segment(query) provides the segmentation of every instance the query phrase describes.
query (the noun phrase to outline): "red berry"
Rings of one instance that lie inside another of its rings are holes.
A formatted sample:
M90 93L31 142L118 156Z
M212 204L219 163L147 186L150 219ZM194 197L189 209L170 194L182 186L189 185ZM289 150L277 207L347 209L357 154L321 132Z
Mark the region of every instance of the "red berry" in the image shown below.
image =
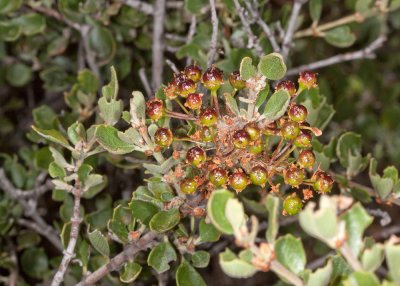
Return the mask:
M295 138L294 143L295 146L299 148L306 148L311 147L311 143L312 137L310 132L306 130L300 130L300 131L299 135Z
M330 175L323 171L317 171L313 177L315 181L314 180L314 185L313 185L315 190L321 193L327 193L331 191L333 184L334 181L333 180Z
M303 183L304 177L304 171L294 166L290 166L284 173L284 180L286 184L297 187L298 186Z
M306 120L308 113L308 111L306 107L302 105L298 105L294 104L296 105L292 105L289 110L288 113L289 118L293 121L299 122L303 122Z
M205 88L209 90L214 91L218 90L223 83L224 83L222 71L213 65L212 66L212 67L206 70L202 77L202 82Z
M248 134L250 136L250 140L253 141L255 141L259 139L261 135L260 129L258 127L255 123L248 123L244 128L244 129Z
M190 79L185 79L181 81L180 82L178 85L178 91L179 95L185 98L190 94L196 92L196 83Z
M210 126L214 125L217 121L217 115L216 111L212 108L208 108L201 110L201 111L199 115L200 124L204 126Z
M159 129L155 132L154 137L155 143L161 147L167 147L171 145L173 140L173 135L170 129L166 128L157 128Z
M233 139L233 143L236 148L241 149L245 148L248 146L250 139L250 137L248 133L243 129L235 131L232 137Z
M199 135L202 141L205 142L210 142L212 141L214 136L213 135L212 129L206 126L204 126L200 129L199 134Z
M313 152L309 150L303 150L300 154L297 160L298 165L302 168L311 168L314 166L315 162L315 156Z
M285 80L287 81L282 81L276 86L276 90L284 90L288 92L290 96L294 96L296 93L296 88L293 82L289 80Z
M192 93L188 95L186 99L185 106L189 108L189 109L196 110L201 108L202 104L202 98L203 94L196 93Z
M196 146L189 149L186 155L186 160L193 165L197 167L198 166L202 165L206 160L206 152L201 148Z
M298 123L294 121L286 121L281 127L281 133L283 138L287 140L293 140L297 137L300 132L300 127Z
M298 78L299 86L302 88L309 89L316 86L317 82L317 74L309 71L302 71L304 72L300 72L299 79Z
M229 178L229 183L232 188L237 192L240 192L245 189L249 182L248 178L246 174L240 171L236 171L236 172L232 174Z
M185 66L184 73L186 76L188 78L195 82L198 82L200 79L202 71L200 67L196 65L193 64L186 67Z
M218 187L224 185L227 181L228 179L228 175L227 171L221 168L216 168L211 171L209 176L209 180L214 186Z
M253 167L250 173L250 180L251 180L253 184L263 186L266 182L268 178L267 170L264 167L260 166L257 166Z
M163 102L160 99L154 98L152 99L146 103L147 114L149 118L156 121L157 120L161 118L164 114L164 106Z
M294 193L295 194L290 195L286 197L283 203L283 208L287 215L295 215L299 213L303 207L303 204L300 198Z
M246 86L246 81L242 80L240 76L240 72L238 71L233 71L229 76L229 81L232 87L236 89L237 90L241 90L245 88Z
M182 192L186 194L190 194L194 193L197 189L198 185L197 181L195 179L187 178L180 183L180 188Z

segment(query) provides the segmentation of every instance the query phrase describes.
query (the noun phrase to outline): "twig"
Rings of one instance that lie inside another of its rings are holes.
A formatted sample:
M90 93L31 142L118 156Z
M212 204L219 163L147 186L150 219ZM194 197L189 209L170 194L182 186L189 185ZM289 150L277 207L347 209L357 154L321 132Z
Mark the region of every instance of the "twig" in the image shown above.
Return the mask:
M218 31L218 27L219 21L217 15L216 9L215 0L209 0L210 5L211 9L211 14L212 34L210 44L210 49L208 55L207 66L210 67L213 62L214 62L217 50Z
M110 262L104 265L89 275L80 282L74 286L90 285L95 283L105 276L109 273L118 269L122 266L128 261L133 259L133 258L139 251L144 250L152 246L155 238L158 234L154 232L150 232L140 238L138 242L132 244L127 247L120 253L111 259Z
M124 3L129 6L140 11L141 12L145 14L150 15L154 14L154 10L153 6L145 2L144 2L137 0L125 0Z
M301 279L289 270L276 260L273 260L271 263L271 267L270 265L271 270L283 277L291 284L297 286L303 286L305 285Z
M292 41L295 28L296 24L301 8L307 1L308 0L294 0L294 4L292 10L289 20L286 32L283 40L282 47L282 55L284 59L286 59L289 53L291 45L291 41Z
M101 82L102 82L98 64L97 63L96 61L94 52L90 49L89 39L88 35L90 30L90 26L86 25L83 25L80 30L81 38L83 42L84 52L85 58L88 65L91 70L96 76L99 80L100 82L100 86L102 85Z
M359 271L363 270L361 263L360 263L354 255L351 248L349 247L347 243L345 243L339 250L341 254L345 257L346 260L353 269L355 271Z
M279 52L280 50L280 48L269 26L264 22L260 16L259 12L253 7L249 1L244 1L248 10L249 10L252 15L252 17L256 20L257 24L261 27L264 33L267 37L272 46L272 47L275 52Z
M234 0L235 7L243 26L243 27L248 35L249 40L248 47L248 48L252 48L254 46L256 51L259 56L262 55L263 51L257 37L256 37L251 29L250 24L248 20L245 16L244 13L245 9L241 6L238 0Z
M80 223L81 223L80 210L81 188L81 184L78 178L75 184L74 191L73 189L74 200L73 213L71 219L71 228L68 245L66 249L58 270L53 279L51 286L58 286L63 282L65 274L71 261L75 255L75 247L78 239Z
M386 40L386 36L381 35L368 46L360 50L352 52L345 53L337 55L312 63L304 65L290 69L287 73L288 76L297 74L301 71L306 70L313 70L321 68L343 62L351 61L360 59L369 58L374 58L374 53L377 49L381 48Z
M166 62L168 66L172 69L174 73L179 74L179 71L175 64L170 60L168 59L166 59Z
M191 18L191 22L187 36L186 43L187 44L191 43L196 32L197 24L197 19L195 15L194 14ZM192 60L189 56L186 61L186 65L190 65L192 61Z
M148 98L151 98L152 94L151 88L145 72L145 70L144 68L140 68L138 73L143 85L146 92Z
M165 6L166 0L156 0L154 3L153 30L153 34L152 39L153 37L152 48L152 85L154 91L161 85L162 81L163 70L164 62L164 29L165 11L166 7Z

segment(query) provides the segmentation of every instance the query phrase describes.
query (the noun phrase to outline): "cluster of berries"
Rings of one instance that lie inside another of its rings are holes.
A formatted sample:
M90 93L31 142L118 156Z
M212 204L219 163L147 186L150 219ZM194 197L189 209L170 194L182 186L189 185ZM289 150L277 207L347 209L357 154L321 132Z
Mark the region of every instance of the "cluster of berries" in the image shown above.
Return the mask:
M316 160L311 143L313 133L320 136L320 131L307 123L308 110L305 106L295 103L295 98L302 90L317 87L317 76L311 72L302 72L298 80L299 88L291 81L282 81L276 86L276 90L285 90L292 97L287 112L280 119L270 122L257 115L251 122L242 116L235 115L230 111L228 102L222 103L226 95L218 97L217 91L224 83L223 72L213 65L204 72L196 65L189 65L164 88L164 93L167 99L175 101L180 107L180 113L167 109L163 100L154 97L147 104L147 115L153 121L157 121L166 116L189 122L196 130L186 138L176 137L169 128L159 127L154 136L154 140L161 152L172 145L174 140L181 141L196 142L195 146L188 148L185 155L186 163L196 169L196 172L186 172L189 176L179 179L180 191L186 194L191 194L201 190L206 195L216 188L227 186L240 193L250 184L262 187L267 185L284 200L284 214L292 215L298 213L303 206L303 202L295 191L285 197L282 196L275 178L282 177L285 183L295 189L303 191L303 200L311 199L313 190L319 193L327 193L332 189L333 179L323 170L312 171ZM239 71L229 74L229 82L233 89L231 96L241 93L246 94L246 89L252 89L241 77ZM205 97L199 92L201 85L212 93L207 102L203 102Z

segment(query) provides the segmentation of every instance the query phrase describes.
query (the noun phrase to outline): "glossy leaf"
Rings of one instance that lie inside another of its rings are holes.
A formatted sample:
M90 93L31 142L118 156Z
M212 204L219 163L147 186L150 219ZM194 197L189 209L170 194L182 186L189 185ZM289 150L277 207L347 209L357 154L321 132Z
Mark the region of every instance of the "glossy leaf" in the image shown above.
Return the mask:
M180 222L180 213L178 209L173 208L173 209L168 210L159 212L152 217L149 223L150 229L157 232L164 232L173 228Z
M132 212L132 216L142 222L143 224L148 225L150 221L156 213L158 213L160 210L158 206L150 202L139 200L132 200L129 206Z
M122 273L120 275L120 281L124 283L130 283L136 280L137 278L140 274L142 270L142 266L139 264L135 262L127 262L124 266Z
M177 286L206 286L206 284L200 274L184 259L182 259L182 261L178 268L176 272L176 282Z
M211 242L218 241L221 235L221 232L216 229L214 225L211 223L207 223L206 224L205 219L202 219L199 224L199 234L200 242Z

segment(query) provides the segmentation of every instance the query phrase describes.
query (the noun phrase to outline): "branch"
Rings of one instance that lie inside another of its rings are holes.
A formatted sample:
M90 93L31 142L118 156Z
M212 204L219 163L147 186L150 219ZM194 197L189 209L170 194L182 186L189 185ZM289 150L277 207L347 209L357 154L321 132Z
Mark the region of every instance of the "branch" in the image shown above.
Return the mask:
M140 68L138 73L143 85L146 92L148 98L150 98L152 97L152 93L151 89L150 84L146 75L145 70L144 68Z
M151 15L154 14L154 10L153 6L145 2L144 2L137 0L125 0L124 2L126 5L131 7L147 15Z
M244 15L244 8L240 5L239 0L234 0L235 7L243 26L248 35L249 40L248 47L248 48L252 48L254 46L256 51L259 56L261 56L263 52L262 48L259 42L257 37L256 37L251 29L250 24L248 20Z
M272 46L274 51L277 52L281 51L280 50L280 48L269 26L262 20L258 11L253 7L249 1L244 1L248 10L249 10L252 15L252 17L256 20L257 24L261 27L264 33L267 37Z
M292 11L289 20L286 32L283 40L282 47L282 55L284 59L286 59L289 53L291 45L291 41L292 41L295 28L297 19L299 15L299 13L303 4L304 4L309 0L294 0L294 3Z
M345 243L339 250L341 254L345 257L346 260L353 269L355 271L362 271L363 269L361 264L359 260L358 262L357 256L356 258L353 253L351 248L349 247L347 243Z
M386 40L386 36L382 35L379 37L366 47L360 50L352 52L345 53L337 55L312 63L300 66L289 70L287 73L288 76L297 74L301 71L306 70L313 70L321 68L343 62L351 61L360 59L369 58L374 58L374 53L377 49L381 48Z
M211 9L211 13L212 33L210 45L210 49L208 55L207 65L209 68L214 61L217 50L218 30L219 19L218 21L218 19L216 9L215 0L209 0L210 5Z
M166 6L165 8L166 0L157 0L154 2L153 31L152 56L152 86L154 91L161 85L162 81L163 70L164 62L164 26L165 14Z
M197 24L197 20L195 15L193 15L191 19L189 30L187 35L186 44L192 43L191 42L196 32ZM186 61L186 65L190 65L192 61L192 60L189 56Z
M58 270L53 279L51 286L58 286L63 282L65 274L72 259L75 255L75 247L78 239L80 223L81 223L80 210L81 188L81 184L78 178L75 184L74 191L73 189L74 200L73 213L71 219L71 229L68 246L64 252L64 255L61 262Z
M271 267L270 265L271 270L278 274L285 279L291 284L297 286L303 286L305 285L301 279L276 260L273 260L271 263Z
M89 67L99 80L100 82L100 87L102 84L102 80L100 74L99 67L96 61L95 55L91 49L90 48L89 39L88 35L91 28L87 25L81 27L80 31L82 42L83 40L84 53L86 61Z
M110 260L110 262L104 265L83 279L83 280L74 286L79 286L90 285L95 283L105 276L111 272L116 270L122 267L128 261L133 259L136 254L140 251L148 248L153 246L153 242L157 235L157 233L153 232L149 232L141 238L135 243L129 245L120 253Z

